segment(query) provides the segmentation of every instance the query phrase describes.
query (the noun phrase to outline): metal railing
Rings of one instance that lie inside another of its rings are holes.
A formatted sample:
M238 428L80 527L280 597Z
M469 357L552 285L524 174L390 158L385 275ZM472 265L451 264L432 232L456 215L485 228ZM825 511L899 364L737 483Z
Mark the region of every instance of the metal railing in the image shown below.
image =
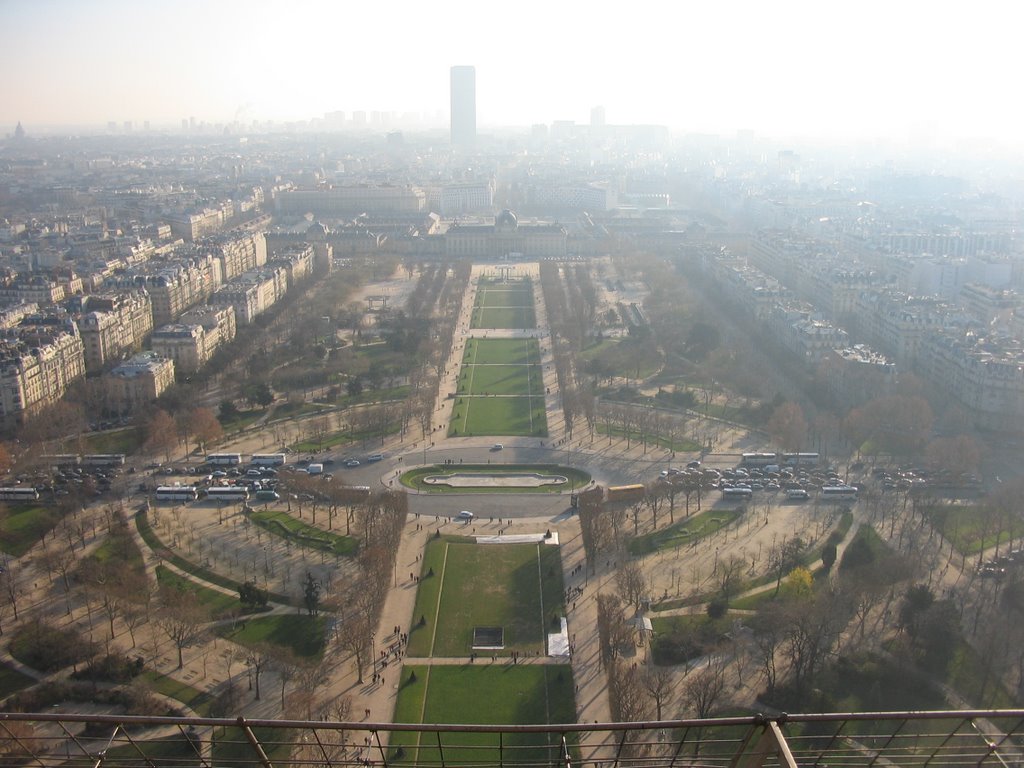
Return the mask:
M19 766L63 766L179 768L321 766L471 768L487 766L585 768L759 768L763 766L813 766L817 768L853 766L1024 766L1024 710L859 713L762 716L628 723L545 725L416 725L375 723L160 717L50 713L0 713L0 768Z

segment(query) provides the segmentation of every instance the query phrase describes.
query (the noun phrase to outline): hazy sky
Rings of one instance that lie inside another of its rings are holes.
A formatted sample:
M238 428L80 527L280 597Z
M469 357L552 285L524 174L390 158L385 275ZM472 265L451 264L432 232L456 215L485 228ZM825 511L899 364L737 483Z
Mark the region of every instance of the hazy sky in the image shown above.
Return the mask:
M763 133L834 136L990 136L1017 141L1024 133L1019 34L1024 8L1008 0L972 2L867 0L861 2L685 0L639 3L518 0L506 3L315 0L0 0L0 134L15 124L104 124L109 120L177 124L188 115L206 121L308 119L335 110L448 112L448 66L473 63L477 68L478 120L480 127L568 120L587 122L592 105L605 105L609 123L658 123L689 131L730 133L744 127Z

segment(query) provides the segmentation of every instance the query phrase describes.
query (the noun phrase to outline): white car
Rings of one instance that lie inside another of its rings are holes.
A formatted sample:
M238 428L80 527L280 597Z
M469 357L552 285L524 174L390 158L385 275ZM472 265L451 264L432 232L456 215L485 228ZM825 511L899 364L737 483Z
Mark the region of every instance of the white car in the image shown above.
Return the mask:
M474 514L469 511L463 510L458 513L457 518L461 520L465 520L468 521L474 519Z
M499 451L503 450L503 444L500 443L496 443L492 445L491 450L494 451Z

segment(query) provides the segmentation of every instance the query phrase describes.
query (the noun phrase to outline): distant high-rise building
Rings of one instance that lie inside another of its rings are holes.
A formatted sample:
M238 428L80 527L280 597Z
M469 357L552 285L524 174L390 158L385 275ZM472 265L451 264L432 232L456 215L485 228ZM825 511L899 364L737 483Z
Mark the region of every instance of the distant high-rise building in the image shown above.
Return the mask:
M476 125L475 66L452 66L450 72L450 94L451 108L450 131L452 145L458 147L472 147L476 141Z
M591 109L590 118L590 122L591 126L604 126L606 123L606 114L604 106L596 106Z
M14 138L19 140L25 138L25 132L20 121L17 124L14 134Z

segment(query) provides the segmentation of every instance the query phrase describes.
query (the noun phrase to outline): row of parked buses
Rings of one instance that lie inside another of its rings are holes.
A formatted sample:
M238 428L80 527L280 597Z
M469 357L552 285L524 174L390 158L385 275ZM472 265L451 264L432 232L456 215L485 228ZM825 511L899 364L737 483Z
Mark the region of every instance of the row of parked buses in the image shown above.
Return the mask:
M276 467L285 465L287 462L287 455L283 453L274 453L272 454L252 454L249 463L254 466ZM205 460L207 464L215 466L237 466L243 463L242 453L213 453L207 455Z
M248 501L253 495L257 501L277 501L280 497L276 491L269 489L257 489L254 494L246 486L212 486L204 490L191 486L177 485L179 486L159 486L154 493L156 501L189 502L197 501L201 497L216 500L223 500L231 502L241 502Z
M820 464L820 455L816 453L772 453L742 453L739 466L749 468L761 468L775 465L779 467L816 466Z

